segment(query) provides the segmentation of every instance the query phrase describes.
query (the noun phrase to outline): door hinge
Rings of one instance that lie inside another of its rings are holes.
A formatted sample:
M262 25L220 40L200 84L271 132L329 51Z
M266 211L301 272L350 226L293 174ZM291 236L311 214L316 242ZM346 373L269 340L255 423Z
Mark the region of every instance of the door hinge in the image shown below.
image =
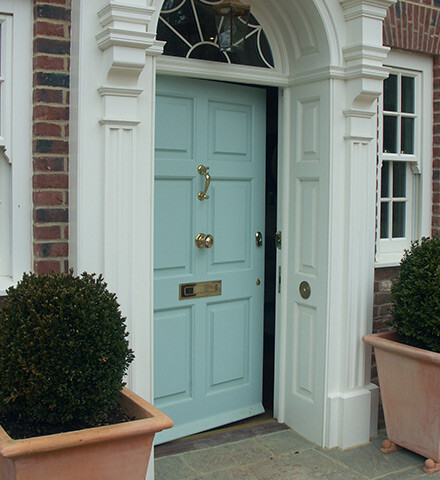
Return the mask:
M278 269L278 293L281 293L281 266L279 266Z
M277 231L275 234L275 242L276 248L281 249L282 243L282 233L281 231Z

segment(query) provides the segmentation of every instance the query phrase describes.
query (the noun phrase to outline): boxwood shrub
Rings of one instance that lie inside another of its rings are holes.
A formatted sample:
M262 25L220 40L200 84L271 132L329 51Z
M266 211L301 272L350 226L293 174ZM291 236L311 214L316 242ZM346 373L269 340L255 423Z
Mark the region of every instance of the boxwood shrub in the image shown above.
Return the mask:
M72 271L67 274L25 274L20 282L7 290L7 295L0 305L0 409L3 413L16 414L30 421L61 425L72 422L92 425L104 418L109 408L113 406L123 385L123 377L134 357L128 345L126 327L115 295L108 291L102 277L85 273L78 277Z
M420 241L413 242L411 248L407 250L401 262L399 274L392 288L392 299L393 303L391 324L397 332L400 340L407 344L440 353L440 237L424 238Z

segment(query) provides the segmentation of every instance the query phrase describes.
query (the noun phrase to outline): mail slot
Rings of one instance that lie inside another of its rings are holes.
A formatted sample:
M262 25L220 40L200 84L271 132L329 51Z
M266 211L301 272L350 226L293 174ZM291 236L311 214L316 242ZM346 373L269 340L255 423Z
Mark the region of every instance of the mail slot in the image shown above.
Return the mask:
M206 297L217 296L221 295L222 283L221 279L216 281L202 282L195 283L179 284L179 300L194 298L199 298Z

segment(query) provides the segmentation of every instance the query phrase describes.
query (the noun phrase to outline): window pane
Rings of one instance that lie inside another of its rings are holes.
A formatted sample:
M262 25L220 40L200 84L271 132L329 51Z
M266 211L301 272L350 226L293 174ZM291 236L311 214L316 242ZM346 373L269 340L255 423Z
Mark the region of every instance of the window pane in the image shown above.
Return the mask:
M381 215L380 234L380 238L389 238L389 207L390 203L388 202L382 202L381 205Z
M397 111L397 75L391 74L384 82L384 105L383 107L385 111Z
M2 24L0 21L0 76L2 72Z
M165 0L161 12L157 36L158 40L167 41L164 50L164 55L193 58L212 61L268 68L274 68L273 58L267 38L260 25L253 15L250 15L248 26L242 21L243 33L247 32L246 39L242 44L243 48L236 51L221 52L216 42L217 37L216 18L215 12L212 7L219 4L221 0Z
M393 162L393 197L406 197L406 162Z
M384 161L382 166L381 179L381 198L385 198L390 196L389 190L390 172L390 162L388 161Z
M401 149L402 153L407 154L414 154L414 118L401 118Z
M393 215L392 238L400 238L405 237L406 217L406 202L393 202Z
M397 117L384 115L383 120L383 151L386 153L397 153Z
M415 78L411 77L402 76L401 104L402 105L401 110L406 113L414 113L415 111L414 107L415 103L414 87L415 83Z

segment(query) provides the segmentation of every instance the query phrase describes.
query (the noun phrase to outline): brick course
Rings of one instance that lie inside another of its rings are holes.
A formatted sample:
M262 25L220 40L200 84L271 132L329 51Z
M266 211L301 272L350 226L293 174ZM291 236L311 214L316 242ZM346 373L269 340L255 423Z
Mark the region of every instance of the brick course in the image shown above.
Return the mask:
M65 272L68 267L68 149L69 93L70 78L69 69L70 39L70 0L34 0L33 117L33 216L34 220L33 235L34 269L36 273L57 272Z

